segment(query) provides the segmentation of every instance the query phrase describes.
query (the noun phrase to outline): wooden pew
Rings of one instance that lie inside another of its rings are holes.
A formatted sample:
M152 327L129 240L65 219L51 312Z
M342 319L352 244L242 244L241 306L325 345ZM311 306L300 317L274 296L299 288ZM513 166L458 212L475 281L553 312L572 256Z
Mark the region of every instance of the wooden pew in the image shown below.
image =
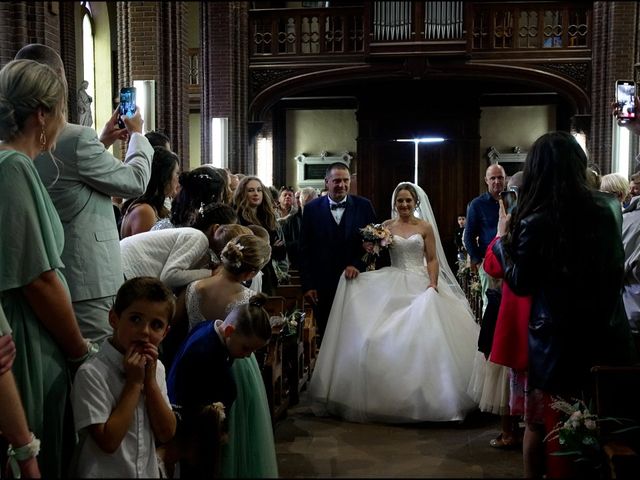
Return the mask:
M294 310L298 309L302 310L303 304L303 293L299 285L279 285L276 289L276 295L285 298L285 308L284 312L287 314L291 314Z
M598 366L592 368L595 406L598 417L603 418L610 417L622 419L630 419L636 426L640 426L640 412L638 407L640 403L640 365L624 367ZM607 463L609 478L636 478L640 469L640 430L632 430L622 433L614 432L629 424L621 425L611 421L605 421L600 423L601 440Z
M305 367L308 373L308 377L311 377L317 358L317 332L316 323L312 307L309 305L305 305L305 323L303 333L303 342Z
M288 364L290 365L291 371L290 383L291 387L291 405L297 404L298 396L294 389L294 384L298 392L302 391L305 387L310 377L309 362L307 358L309 354L309 347L305 346L304 335L304 325L298 331L297 346L291 346L285 355ZM299 285L281 285L277 287L276 293L285 298L285 312L289 315L297 310L304 312L304 302L303 293ZM295 379L293 372L296 372L297 378L297 386ZM293 356L297 357L295 359L291 358Z
M272 333L270 341L267 346L261 349L256 352L256 357L260 366L269 405L271 415L272 423L275 426L276 421L282 417L286 416L286 412L289 405L289 395L288 386L285 378L283 364L284 359L282 337L282 325L272 328ZM281 316L284 309L284 299L281 297L269 297L264 308L268 312L270 316Z

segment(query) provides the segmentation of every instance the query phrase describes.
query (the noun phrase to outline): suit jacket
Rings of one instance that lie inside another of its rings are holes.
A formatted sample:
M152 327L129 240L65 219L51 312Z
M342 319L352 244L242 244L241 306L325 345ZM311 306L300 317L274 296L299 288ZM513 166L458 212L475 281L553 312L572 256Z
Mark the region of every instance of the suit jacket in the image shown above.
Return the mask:
M371 202L363 197L348 195L346 209L341 219L342 229L336 224L329 205L329 198L325 196L315 199L304 207L300 237L300 256L301 278L303 291L314 289L335 291L341 275L346 266L352 265L362 271L366 268L361 259L365 252L362 246L362 240L359 230L368 224L376 221L376 216Z
M120 161L107 151L92 128L68 123L59 136L54 154L56 164L47 153L39 155L35 161L36 168L58 212L64 228L65 242L62 258L65 266L62 270L68 282L72 300L79 301L115 295L123 280L118 230L110 196L129 198L139 196L144 192L149 181L154 150L143 135L136 133L131 135L125 162Z

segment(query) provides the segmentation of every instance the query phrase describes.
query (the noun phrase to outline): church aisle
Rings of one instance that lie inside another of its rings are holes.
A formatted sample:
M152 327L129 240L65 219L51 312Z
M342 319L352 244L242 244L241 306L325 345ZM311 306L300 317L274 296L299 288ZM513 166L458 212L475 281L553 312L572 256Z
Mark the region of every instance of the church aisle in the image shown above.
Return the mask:
M332 418L318 418L313 415L308 404L306 392L302 392L299 405L289 409L287 417L279 421L275 429L276 449L280 478L352 477L489 478L522 478L522 451L501 451L489 447L489 441L499 434L499 417L475 412L469 415L464 424L448 423L427 423L411 426L397 426L377 424L361 424L345 422Z

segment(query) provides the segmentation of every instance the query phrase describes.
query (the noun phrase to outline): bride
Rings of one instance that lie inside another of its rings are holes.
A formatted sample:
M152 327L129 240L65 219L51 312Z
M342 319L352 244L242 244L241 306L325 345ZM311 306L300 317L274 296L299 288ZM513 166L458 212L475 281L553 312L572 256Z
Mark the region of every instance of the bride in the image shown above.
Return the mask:
M434 421L460 421L477 405L466 393L473 367L479 330L465 297L446 261L429 201L424 191L414 183L402 182L394 190L392 204L392 219L383 222L393 235L393 244L390 249L391 266L361 274L353 280L340 279L309 391L315 415L331 414L356 422L373 421L395 423Z

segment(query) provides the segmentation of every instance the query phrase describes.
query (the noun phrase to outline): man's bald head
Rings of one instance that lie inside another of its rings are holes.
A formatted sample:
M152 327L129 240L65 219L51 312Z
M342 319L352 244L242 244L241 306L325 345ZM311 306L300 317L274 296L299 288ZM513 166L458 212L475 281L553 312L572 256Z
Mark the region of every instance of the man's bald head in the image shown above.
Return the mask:
M492 164L487 168L485 176L485 182L488 188L488 192L497 200L499 197L499 193L504 190L505 184L505 173L504 169L501 165L497 164Z
M55 50L45 45L35 43L33 44L28 44L19 50L14 59L26 59L33 60L51 67L54 71L58 72L66 84L66 77L63 63L61 58Z

